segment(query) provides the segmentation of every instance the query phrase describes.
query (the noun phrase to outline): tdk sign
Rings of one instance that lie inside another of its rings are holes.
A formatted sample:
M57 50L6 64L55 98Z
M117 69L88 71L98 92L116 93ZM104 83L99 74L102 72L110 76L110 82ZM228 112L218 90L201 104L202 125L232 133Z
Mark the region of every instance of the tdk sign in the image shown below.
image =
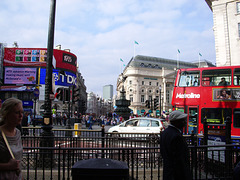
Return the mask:
M72 85L76 85L76 75L73 73L66 71L65 70L63 74L61 74L58 69L53 69L53 76L55 80L55 85L66 86ZM40 84L45 84L46 73L46 69L41 69L40 72Z

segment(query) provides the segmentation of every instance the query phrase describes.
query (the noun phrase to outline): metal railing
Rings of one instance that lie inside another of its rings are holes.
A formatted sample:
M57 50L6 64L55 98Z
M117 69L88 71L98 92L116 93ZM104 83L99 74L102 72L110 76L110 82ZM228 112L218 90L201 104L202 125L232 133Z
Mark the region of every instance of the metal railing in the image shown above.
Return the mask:
M159 134L141 134L133 133L129 134L125 133L120 134L112 133L106 133L102 130L92 131L94 130L76 130L67 130L68 131L72 131L72 136L66 136L66 130L53 130L54 132L54 147L40 147L41 136L41 132L35 132L35 136L30 133L34 130L29 129L29 136L22 136L24 151L23 162L22 160L24 179L71 179L71 169L74 164L79 161L95 158L108 158L123 161L128 163L130 179L162 179L162 159L160 155ZM189 135L185 137L189 145L190 155L190 166L193 179L232 179L232 171L236 162L236 158L240 155L240 146L236 138L233 145L229 145L213 146L201 145L203 137L199 136Z
M23 172L24 178L29 179L71 179L71 168L75 163L79 161L84 160L95 158L108 158L123 161L127 163L129 168L130 179L150 179L160 179L162 168L162 164L161 159L159 156L159 148L93 148L63 148L60 147L56 148L24 148L24 156L22 164L23 164Z
M162 159L160 155L160 148L156 147L148 147L142 148L138 147L130 148L131 147L123 148L79 148L67 148L59 146L54 148L26 147L24 149L24 154L22 163L23 167L23 174L26 179L71 179L71 167L78 161L96 158L108 158L123 161L128 163L130 179L162 179ZM204 179L232 179L232 171L234 167L234 162L236 162L236 157L240 155L240 152L232 145L230 146L197 146L199 147L190 146L190 155L191 171L193 179L203 180ZM230 156L231 163L225 161L225 156ZM211 150L210 148L215 148Z

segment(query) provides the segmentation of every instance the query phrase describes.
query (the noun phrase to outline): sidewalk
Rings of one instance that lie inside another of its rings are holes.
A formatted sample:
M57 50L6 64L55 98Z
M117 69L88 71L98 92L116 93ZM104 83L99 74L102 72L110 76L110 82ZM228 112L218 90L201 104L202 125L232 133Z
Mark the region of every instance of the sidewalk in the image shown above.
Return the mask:
M66 129L67 127L68 126L57 125L53 125L53 129ZM95 123L92 127L92 130L101 130L102 128L103 127L96 124ZM105 128L105 132L107 132L109 128L113 127L110 125L105 125L104 128ZM82 129L88 129L85 124L82 124ZM74 129L74 125L73 126L72 124L71 129Z

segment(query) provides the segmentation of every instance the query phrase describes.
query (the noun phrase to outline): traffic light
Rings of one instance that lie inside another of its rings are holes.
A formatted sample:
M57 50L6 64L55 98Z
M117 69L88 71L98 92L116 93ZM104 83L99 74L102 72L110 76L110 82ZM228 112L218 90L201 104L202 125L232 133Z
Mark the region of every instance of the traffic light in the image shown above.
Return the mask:
M70 99L70 94L69 89L65 88L64 89L64 101L68 101L69 103Z
M55 97L56 98L61 101L63 101L64 89L63 88L59 88L56 90Z
M150 108L150 101L148 100L145 101L145 106L148 108Z
M79 88L77 86L73 86L72 93L72 101L73 103L78 101L79 99Z
M154 110L157 110L159 104L158 103L158 99L155 98L154 101Z

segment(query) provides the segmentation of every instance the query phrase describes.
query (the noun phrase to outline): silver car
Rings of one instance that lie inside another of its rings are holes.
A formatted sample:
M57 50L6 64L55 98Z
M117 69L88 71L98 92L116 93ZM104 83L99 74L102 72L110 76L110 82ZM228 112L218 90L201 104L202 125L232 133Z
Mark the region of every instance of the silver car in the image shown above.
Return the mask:
M133 118L126 121L118 125L112 127L107 131L109 132L130 133L160 133L160 131L164 130L168 125L167 121L165 119L161 119L144 117L136 117L138 118Z

